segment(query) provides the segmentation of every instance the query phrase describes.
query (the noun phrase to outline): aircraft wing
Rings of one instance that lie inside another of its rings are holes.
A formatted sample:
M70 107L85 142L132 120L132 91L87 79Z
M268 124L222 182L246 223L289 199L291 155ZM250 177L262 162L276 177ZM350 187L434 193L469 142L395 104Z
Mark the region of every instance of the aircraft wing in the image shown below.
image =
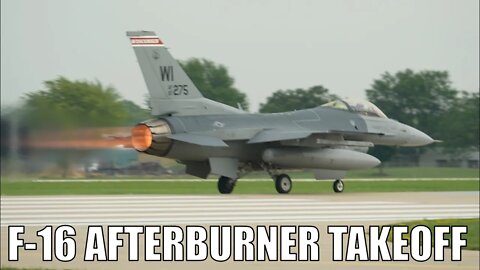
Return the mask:
M249 144L269 142L289 140L298 139L302 139L312 135L312 131L285 131L273 129L269 129L271 130L265 130L261 131L252 137L248 142Z
M259 132L251 138L248 142L250 144L270 142L283 141L299 139L304 139L312 135L319 134L335 134L351 136L373 135L382 136L388 136L388 134L380 133L373 133L357 131L326 130L320 131L321 130L311 131L306 130L304 131L287 131L275 129L270 129L268 130L263 130Z
M370 132L354 131L349 131L335 130L331 130L327 133L334 134L351 135L370 135L387 136L391 136L391 134L374 132Z

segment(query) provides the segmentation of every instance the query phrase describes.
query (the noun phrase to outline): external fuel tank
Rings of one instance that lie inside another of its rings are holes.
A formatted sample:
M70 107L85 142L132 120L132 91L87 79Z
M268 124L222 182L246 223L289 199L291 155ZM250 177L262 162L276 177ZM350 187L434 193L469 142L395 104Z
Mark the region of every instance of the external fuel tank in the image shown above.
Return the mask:
M302 168L323 169L340 170L363 169L377 166L381 162L376 158L367 154L351 150L334 148L325 148L321 149L311 148L302 148L269 148L264 151L262 157L264 161L282 168Z

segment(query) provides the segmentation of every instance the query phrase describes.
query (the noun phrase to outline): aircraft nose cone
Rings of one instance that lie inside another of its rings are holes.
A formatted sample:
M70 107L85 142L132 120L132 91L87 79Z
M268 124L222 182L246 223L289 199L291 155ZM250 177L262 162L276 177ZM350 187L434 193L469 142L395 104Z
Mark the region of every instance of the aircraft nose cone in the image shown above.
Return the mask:
M430 144L434 142L434 140L428 135L421 131L414 128L410 128L410 137L407 144L409 146L422 146Z

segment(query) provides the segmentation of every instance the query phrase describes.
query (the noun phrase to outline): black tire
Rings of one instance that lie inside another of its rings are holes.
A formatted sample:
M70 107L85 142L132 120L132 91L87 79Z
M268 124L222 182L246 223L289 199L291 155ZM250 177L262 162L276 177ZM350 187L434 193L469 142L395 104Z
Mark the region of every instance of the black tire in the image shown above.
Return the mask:
M333 185L333 189L336 193L340 193L343 192L344 188L344 184L342 180L340 179L338 179L334 181Z
M218 185L217 183L218 191L222 194L228 194L232 193L236 183L236 179L228 178L230 177L221 176L218 180Z
M291 191L292 187L292 182L290 177L286 174L281 174L275 177L275 187L278 193L283 194L289 193Z

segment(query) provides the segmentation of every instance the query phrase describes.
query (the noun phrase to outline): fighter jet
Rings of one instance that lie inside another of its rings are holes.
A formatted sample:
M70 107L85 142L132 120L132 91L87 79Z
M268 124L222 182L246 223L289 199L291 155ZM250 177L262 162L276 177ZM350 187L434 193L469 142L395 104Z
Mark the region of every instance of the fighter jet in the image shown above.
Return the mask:
M289 175L280 172L287 169L311 169L316 179L334 179L333 186L334 192L342 192L344 188L343 178L348 170L370 168L381 164L378 159L366 153L369 147L376 145L407 146L422 146L435 142L432 138L417 129L389 118L377 107L368 101L354 100L336 100L314 108L271 114L251 113L205 98L155 33L150 31L130 31L126 33L133 47L150 95L152 119L137 124L132 130L132 145L137 151L151 155L174 159L186 165L186 174L206 179L210 174L218 175L218 191L224 195L232 192L238 179L251 171L260 170L266 171L274 181L277 193L289 193L292 188L292 181Z

